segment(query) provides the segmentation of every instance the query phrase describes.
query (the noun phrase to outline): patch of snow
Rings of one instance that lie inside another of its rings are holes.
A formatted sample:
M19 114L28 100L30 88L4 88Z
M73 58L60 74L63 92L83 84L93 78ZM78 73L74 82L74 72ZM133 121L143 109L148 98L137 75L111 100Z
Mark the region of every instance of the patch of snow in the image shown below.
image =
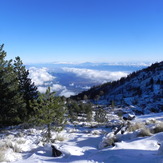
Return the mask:
M158 154L163 155L163 141L162 143L161 141L160 146L158 150Z

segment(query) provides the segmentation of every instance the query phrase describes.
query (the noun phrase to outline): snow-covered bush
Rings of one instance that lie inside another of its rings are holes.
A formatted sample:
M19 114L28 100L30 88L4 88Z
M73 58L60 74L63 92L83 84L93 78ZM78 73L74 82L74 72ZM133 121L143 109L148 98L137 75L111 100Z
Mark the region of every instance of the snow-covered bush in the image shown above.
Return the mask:
M32 135L36 133L36 129L32 128L31 128L27 130L27 133L30 135Z
M5 162L6 161L5 156L5 154L6 150L4 149L0 149L0 162Z
M114 132L110 132L112 133L109 133L104 137L102 141L99 145L99 149L102 149L106 147L113 146L114 146L114 144L116 140L116 135L115 137Z
M7 151L11 149L14 153L19 153L23 152L23 147L26 142L26 139L25 138L15 137L14 135L10 134L11 135L4 136L4 138L0 140L0 150L2 151L4 149ZM17 135L16 133L15 135ZM2 152L1 154L3 154Z
M75 128L71 128L66 131L69 133L74 133L79 132L79 130Z
M145 127L141 129L139 130L141 131L139 131L137 136L140 137L151 136L151 133L149 128Z
M155 133L163 132L163 122L158 122L160 123L157 123L153 130L154 134Z
M156 119L149 119L148 121L148 118L145 122L146 125L155 124L157 123Z
M20 146L16 141L12 140L10 140L6 139L5 141L4 139L4 147L12 149L14 152L18 153L22 152L22 150Z
M18 138L17 140L16 138L16 143L19 144L23 144L27 141L23 138Z
M137 138L138 132L137 131L135 132L130 132L123 134L117 134L116 137L116 142L120 142L126 140L131 140Z
M141 122L135 122L137 123L132 123L129 125L127 130L130 132L131 132L135 131L139 129L146 128L145 124Z
M67 139L66 135L62 134L56 134L55 139L55 141L63 141Z
M128 125L128 129L126 129L130 132L134 132L137 131L137 136L140 137L151 136L151 132L149 128L144 124L146 123L141 122L137 122L135 123L131 123Z
M112 119L114 120L110 120L106 125L106 127L110 128L114 128L114 127L122 125L124 122L123 120L117 119Z
M13 136L8 135L10 136L8 136L5 138L0 140L0 162L7 162L14 161L18 158L20 157L20 152L22 152L22 149L17 142L14 141L14 139L9 139Z
M92 130L91 133L93 135L100 135L105 134L107 133L103 130Z
M13 145L13 151L17 153L19 153L23 151L19 144L15 143Z
M24 133L22 132L18 132L16 135L16 137L23 137L24 135Z
M14 139L15 136L11 134L8 135L4 138L10 140Z
M22 158L20 154L19 153L15 153L11 148L8 149L6 148L2 149L0 151L0 162L8 162L15 161Z

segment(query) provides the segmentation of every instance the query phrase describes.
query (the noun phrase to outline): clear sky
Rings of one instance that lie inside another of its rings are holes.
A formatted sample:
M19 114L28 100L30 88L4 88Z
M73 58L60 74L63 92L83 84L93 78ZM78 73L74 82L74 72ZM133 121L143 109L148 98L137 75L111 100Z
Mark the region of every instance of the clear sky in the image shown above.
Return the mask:
M0 44L4 43L8 58L13 58L16 56L20 56L24 63L49 62L54 62L58 61L63 62L83 62L87 61L92 62L103 62L146 61L150 61L154 62L163 60L163 0L0 0Z

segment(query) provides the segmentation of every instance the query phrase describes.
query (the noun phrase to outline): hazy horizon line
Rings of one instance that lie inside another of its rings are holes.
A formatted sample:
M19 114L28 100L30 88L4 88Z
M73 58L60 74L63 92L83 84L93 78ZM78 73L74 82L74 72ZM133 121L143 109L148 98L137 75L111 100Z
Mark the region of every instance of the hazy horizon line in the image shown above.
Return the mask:
M96 65L100 64L109 65L116 65L114 66L118 65L116 66L120 65L123 66L121 65L128 66L126 65L131 66L129 65L134 66L148 66L152 64L158 62L162 62L160 61L123 61L111 62L113 61L107 62L102 62L98 61L100 62L96 61L97 62L93 61L84 61L86 62L82 61L76 62L71 61L73 62L66 61L68 62L62 61L56 61L52 62L26 62L23 64L28 65L33 65L37 64L35 65L44 64L55 64L53 65L57 64L64 65L66 64L71 65L89 64Z

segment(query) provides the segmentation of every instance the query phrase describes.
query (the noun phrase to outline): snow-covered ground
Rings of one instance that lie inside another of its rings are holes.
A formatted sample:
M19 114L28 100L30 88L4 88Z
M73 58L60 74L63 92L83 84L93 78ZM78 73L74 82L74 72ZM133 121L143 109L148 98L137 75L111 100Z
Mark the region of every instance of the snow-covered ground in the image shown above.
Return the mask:
M69 124L62 132L57 134L53 133L53 138L58 140L54 144L58 149L62 151L63 155L59 157L52 157L51 150L51 144L43 144L41 140L42 140L42 130L31 129L23 130L23 131L13 129L8 131L8 134L1 132L1 137L0 146L1 150L0 155L0 162L4 160L9 161L13 163L52 163L50 162L57 163L114 163L163 163L163 143L163 131L156 134L151 134L151 136L139 137L135 136L138 131L131 132L127 132L121 136L119 133L119 141L114 144L116 145L104 148L99 148L100 143L106 138L110 130L109 128L101 127L96 128L78 125L74 126ZM163 120L163 113L159 113L157 114L153 114L136 117L133 123L140 122L146 122L151 129L158 122ZM159 142L161 145L158 145Z

